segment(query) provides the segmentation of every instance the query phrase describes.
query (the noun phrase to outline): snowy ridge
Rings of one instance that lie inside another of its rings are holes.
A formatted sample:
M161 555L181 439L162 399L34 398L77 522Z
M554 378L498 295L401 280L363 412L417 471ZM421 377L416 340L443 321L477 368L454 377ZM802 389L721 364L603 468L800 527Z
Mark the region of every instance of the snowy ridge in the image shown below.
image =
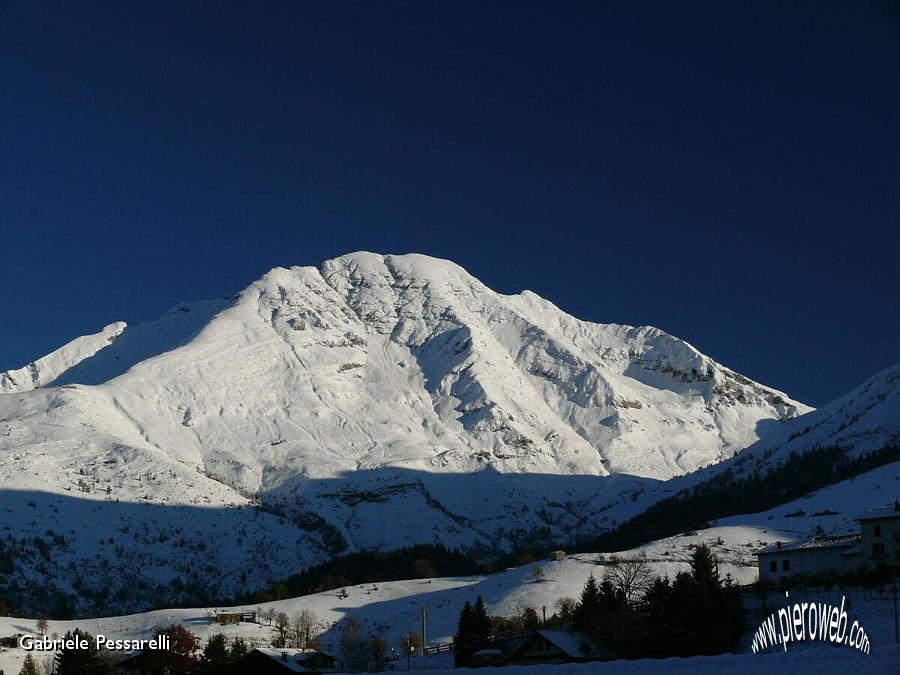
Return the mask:
M876 374L847 394L808 414L787 421L765 437L728 460L675 482L693 483L725 470L732 469L739 475L752 468L765 471L788 458L791 453L801 454L828 446L839 446L846 449L849 457L890 446L900 444L900 364L896 364Z
M900 443L900 363L878 373L855 389L818 410L788 423L749 449L750 454L763 453L772 458L776 451L779 457L791 452L802 452L818 446L839 445L852 450L852 455Z
M837 446L846 451L846 456L851 459L864 453L900 445L900 363L879 372L851 391L817 410L784 422L763 438L730 458L686 475L663 482L649 483L633 495L632 511L625 517L630 517L648 508L661 499L675 495L728 471L735 479L757 472L764 474L795 454L814 453L820 448ZM804 498L755 516L723 519L719 522L761 523L764 515L768 521L790 511L835 512L829 515L841 514L840 518L799 518L792 523L805 526L802 532L808 534L820 530L830 534L856 531L856 512L863 504L872 509L896 499L896 486L891 492L889 480L884 480L874 486L876 492L862 496L852 494L860 489L855 481L866 482L876 476L888 476L899 481L900 463L894 462L852 479L823 488ZM888 487L887 492L881 492L882 487Z
M123 334L126 328L125 322L116 322L105 327L98 333L78 338L49 354L19 369L0 372L0 393L24 392L52 384L63 374L107 347Z

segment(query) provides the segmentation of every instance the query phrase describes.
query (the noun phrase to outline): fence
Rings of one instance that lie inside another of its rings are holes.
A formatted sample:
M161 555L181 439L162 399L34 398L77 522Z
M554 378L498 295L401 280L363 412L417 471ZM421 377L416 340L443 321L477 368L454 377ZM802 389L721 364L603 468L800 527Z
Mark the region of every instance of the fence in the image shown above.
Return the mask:
M424 655L434 655L448 652L453 651L455 645L451 642L452 643L442 643L437 645L427 646L424 649Z

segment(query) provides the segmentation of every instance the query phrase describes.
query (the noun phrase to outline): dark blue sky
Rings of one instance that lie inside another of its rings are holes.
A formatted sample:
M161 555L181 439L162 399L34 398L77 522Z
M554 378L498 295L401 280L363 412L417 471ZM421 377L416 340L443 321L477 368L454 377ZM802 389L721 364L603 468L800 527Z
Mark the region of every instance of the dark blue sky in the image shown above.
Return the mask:
M151 320L179 301L215 297L238 291L273 266L311 264L349 251L420 252L453 259L498 291L534 290L582 319L661 326L741 372L816 405L828 401L900 358L900 11L896 2L784 3L540 3L60 2L0 1L0 281L3 291L0 369L15 367L107 322Z

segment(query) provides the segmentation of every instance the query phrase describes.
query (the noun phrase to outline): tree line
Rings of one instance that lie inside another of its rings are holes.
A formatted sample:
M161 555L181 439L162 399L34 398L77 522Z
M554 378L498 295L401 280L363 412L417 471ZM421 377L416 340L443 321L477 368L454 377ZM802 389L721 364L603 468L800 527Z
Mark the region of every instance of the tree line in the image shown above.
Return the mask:
M744 476L730 468L695 486L658 502L611 530L593 537L579 539L573 547L577 550L607 551L624 550L687 531L708 528L710 520L746 513L765 511L837 482L862 474L889 463L900 460L900 446L892 445L849 458L846 449L839 446L818 447L803 453L791 453L787 459L765 472L758 466Z
M455 662L457 667L469 666L478 651L487 648L504 648L502 634L511 631L524 632L542 627L578 631L590 637L609 658L656 658L722 654L735 649L745 632L745 614L740 587L729 577L720 577L716 560L707 545L700 545L692 553L689 571L680 572L672 579L654 577L645 558L615 558L603 562L606 569L599 582L592 573L588 578L578 599L562 598L557 601L554 614L544 622L533 608L524 608L515 617L496 617L488 615L483 599L479 596L474 604L467 602L461 610L455 640Z
M251 595L234 604L244 604L248 601L257 602L266 602L366 583L451 576L470 576L486 572L485 566L469 553L446 547L440 544L419 544L404 548L388 551L368 550L347 554L308 568Z

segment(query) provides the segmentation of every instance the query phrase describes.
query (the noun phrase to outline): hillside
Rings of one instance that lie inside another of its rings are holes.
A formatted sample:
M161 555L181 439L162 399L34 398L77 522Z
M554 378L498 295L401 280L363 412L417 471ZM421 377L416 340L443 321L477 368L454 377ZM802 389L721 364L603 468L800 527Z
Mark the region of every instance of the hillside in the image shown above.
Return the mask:
M612 530L587 539L582 544L601 548L626 546L701 527L707 523L750 511L784 511L786 503L795 504L801 499L819 504L816 510L833 515L844 514L843 525L848 525L846 514L858 510L863 503L896 498L897 486L888 484L885 494L855 495L835 488L860 476L866 478L896 471L900 463L900 364L880 372L852 391L820 409L785 423L772 433L728 460L660 485L669 493L661 499L659 489L650 489L636 498L640 505L635 515ZM835 520L827 518L814 524L828 532L834 530Z
M250 623L220 627L213 618L217 611L270 609L292 615L306 608L317 616L322 650L338 655L342 621L350 616L356 617L364 633L381 635L389 645L397 648L406 630L419 630L422 604L427 608L429 645L451 641L461 606L482 594L491 615L514 616L528 606L540 610L544 605L551 615L559 598L577 597L590 573L600 577L604 568L594 553L569 556L563 561L540 561L487 576L375 582L346 587L346 597L337 589L303 597L231 608L219 606L184 609L164 609L145 613L75 621L50 621L49 631L61 634L77 627L115 639L149 638L160 628L180 622L204 641L213 633L224 633L229 641L239 635L252 645L268 646L275 632L270 626ZM656 575L673 575L687 568L692 549L702 542L710 546L721 561L720 571L745 584L757 579L752 552L773 540L790 540L791 532L773 528L743 525L718 527L653 543L639 549L620 553L626 556L645 554ZM792 646L792 659L818 664L816 672L824 672L818 656L826 654L829 662L852 663L860 673L871 663L883 668L884 662L874 658L884 656L891 647L893 626L888 605L854 589L842 589L852 600L852 614L865 628L873 643L873 652L863 660L852 650L814 644ZM698 663L713 672L755 672L756 664L782 664L777 655L751 655L749 646L744 644L737 655L671 660L665 663L697 673ZM661 661L603 662L603 672L656 672ZM0 616L0 635L36 631L35 620ZM24 655L19 649L0 652L0 667L6 672L16 672ZM430 670L450 663L438 656L412 660L413 670ZM748 637L764 612L748 597ZM544 570L544 580L536 584L531 571L538 565ZM834 599L825 592L818 599Z

